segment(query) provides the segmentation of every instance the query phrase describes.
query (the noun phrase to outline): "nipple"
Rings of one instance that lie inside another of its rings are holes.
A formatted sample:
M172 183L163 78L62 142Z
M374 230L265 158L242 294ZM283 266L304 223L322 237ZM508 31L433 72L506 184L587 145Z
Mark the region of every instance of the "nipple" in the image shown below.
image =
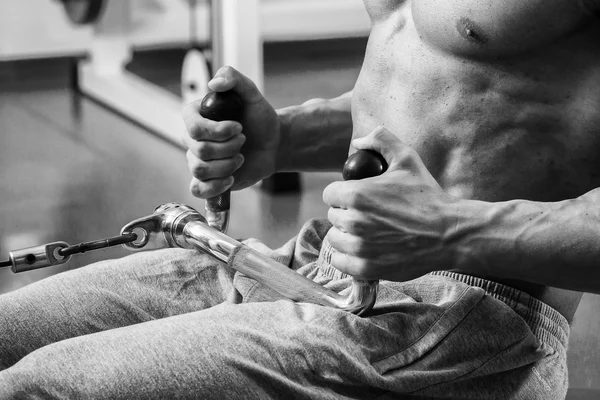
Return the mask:
M474 43L482 45L488 42L487 38L480 27L477 26L474 22L467 18L461 18L457 23L456 27L460 35L467 40Z

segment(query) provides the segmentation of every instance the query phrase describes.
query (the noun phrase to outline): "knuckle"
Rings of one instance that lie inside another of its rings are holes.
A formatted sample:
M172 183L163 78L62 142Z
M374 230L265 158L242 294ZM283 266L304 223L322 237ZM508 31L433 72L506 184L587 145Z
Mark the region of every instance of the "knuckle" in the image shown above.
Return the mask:
M240 150L238 146L227 145L229 146L224 146L220 149L219 154L223 157L231 158L234 159L234 164L236 165L236 169L237 169L238 163L238 158L240 154Z
M198 118L196 118L190 125L188 129L188 133L191 138L195 140L198 140L203 139L206 134L206 127L202 120Z
M226 176L232 175L237 171L240 166L238 163L237 158L234 157L234 158L229 159L225 168L226 174Z
M360 208L360 206L364 204L365 200L365 195L363 191L359 191L357 187L353 187L347 191L346 196L349 205L355 208Z
M190 170L193 176L201 180L206 179L208 175L208 169L206 165L200 162L192 162L190 166Z
M227 139L230 135L230 130L227 124L217 124L211 133L211 138L215 140L222 140Z
M201 160L205 160L211 157L213 153L211 146L206 142L198 142L196 146L196 151L195 151L197 158L198 156Z
M210 198L216 196L221 193L215 188L214 184L207 184L204 189L202 198Z
M362 234L364 232L364 228L362 222L358 220L354 219L350 219L345 223L346 229L348 232L353 234L358 235Z
M368 256L369 252L369 248L366 242L362 240L358 237L354 242L352 248L353 246L353 252L356 256L361 257L363 257Z
M218 72L218 75L225 75L230 76L234 75L237 71L232 66L228 65L221 67Z
M208 198L213 197L218 194L215 190L213 190L210 186L199 183L199 184L192 185L190 188L191 194L195 197L204 199Z
M413 162L417 156L417 154L415 150L407 146L404 146L400 149L399 154L399 158L403 164L409 164Z
M354 262L352 275L357 276L368 278L370 274L369 271L369 265L367 260L362 258L355 258L355 262Z
M191 181L190 186L190 191L193 196L198 198L202 198L204 197L204 193L202 189L201 184L200 182L195 179Z
M381 129L376 129L373 133L373 139L377 140L380 139L386 135L386 129L382 127Z

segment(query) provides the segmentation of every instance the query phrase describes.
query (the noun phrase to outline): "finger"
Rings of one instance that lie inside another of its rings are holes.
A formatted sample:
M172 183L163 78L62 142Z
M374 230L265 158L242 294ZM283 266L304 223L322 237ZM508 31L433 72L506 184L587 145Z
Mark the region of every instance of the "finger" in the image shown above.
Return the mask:
M362 186L359 181L348 181L342 182L338 181L332 183L325 188L323 192L323 200L329 207L346 209L353 208L358 208L369 200L365 197L365 193L361 190Z
M379 127L363 138L357 139L351 143L356 149L369 149L374 150L382 154L388 163L388 172L401 170L408 171L412 174L416 174L428 184L441 189L439 184L429 171L416 151L402 142L399 138L383 127Z
M389 166L388 170L397 169L399 165L408 159L412 159L411 155L415 152L397 137L383 126L379 126L366 136L352 141L352 146L358 150L364 149L376 151L385 158Z
M194 102L187 105L183 113L183 116L188 136L192 139L197 140L222 141L228 140L237 135L241 134L243 129L241 123L234 121L213 121L202 117L199 113L199 106L198 102Z
M345 233L348 233L352 235L361 236L367 231L364 221L362 219L362 215L355 210L351 209L333 208L329 208L328 213L328 219L334 227Z
M195 197L204 199L211 198L217 196L221 194L231 187L234 183L234 179L231 175L230 177L220 179L216 179L205 181L201 181L195 178L193 178L190 184L190 190L191 194Z
M331 255L330 263L337 269L342 272L355 278L364 280L373 279L369 275L367 260L359 258L342 253L336 252L334 251Z
M219 178L225 178L234 174L237 169L244 163L244 157L240 154L238 154L234 157L226 159L218 160L204 161L199 159L188 150L187 154L188 163L188 167L193 176L201 181Z
M336 250L345 254L356 257L362 257L367 258L371 257L373 252L367 242L362 238L342 231L334 226L328 231L327 238L332 247Z
M240 134L224 142L201 141L197 141L190 139L185 142L185 144L191 153L197 158L204 161L232 158L238 154L246 140L245 136Z
M338 270L344 273L360 279L365 279L365 274L368 274L368 268L366 260L344 253L339 251L334 248L330 256L330 264Z
M230 66L224 66L218 70L214 77L208 84L209 89L214 91L221 92L232 90L239 94L246 103L253 103L262 100L263 97L254 82L249 78Z

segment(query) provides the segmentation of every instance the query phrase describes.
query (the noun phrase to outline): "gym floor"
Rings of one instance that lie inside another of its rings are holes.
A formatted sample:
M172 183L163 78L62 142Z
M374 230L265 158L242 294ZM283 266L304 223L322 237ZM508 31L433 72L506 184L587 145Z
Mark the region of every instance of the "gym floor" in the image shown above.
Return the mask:
M203 201L193 198L188 191L189 176L184 151L70 90L71 59L0 63L0 258L5 261L10 250L56 241L65 241L71 244L117 235L123 225L134 219L150 214L156 206L164 202L177 201L203 210ZM359 71L366 42L365 38L286 44L268 44L265 48L265 94L275 107L297 104L314 97L333 97L351 89ZM321 194L326 185L342 177L336 173L302 175L302 191L298 194L270 195L256 186L234 194L232 198L232 216L230 234L235 237L257 237L274 248L293 236L308 218L326 215L327 207L322 203ZM600 297L586 295L582 310L578 314L573 331L570 365L571 386L600 389L599 372L598 334L600 323L596 315ZM179 91L178 82L184 50L137 53L129 69L175 92ZM119 247L75 256L65 265L13 276L9 269L0 270L0 293L13 290L55 273L83 266L95 261L128 255L124 249ZM573 391L568 398L598 398L584 391Z

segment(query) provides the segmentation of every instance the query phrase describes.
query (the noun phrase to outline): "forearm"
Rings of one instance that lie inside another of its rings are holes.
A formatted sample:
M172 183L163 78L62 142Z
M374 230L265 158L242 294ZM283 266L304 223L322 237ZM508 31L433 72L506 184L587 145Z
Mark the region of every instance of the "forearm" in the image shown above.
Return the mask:
M289 107L277 110L281 125L281 139L276 168L277 172L294 171L340 171L347 156L352 133L351 102L351 91L339 97L329 100L315 99L298 106Z
M506 202L490 203L465 200L459 202L459 215L448 237L449 245L456 249L456 269L469 273L527 281L571 290L600 293L600 206L600 188L576 199L552 203L535 202L520 200Z

